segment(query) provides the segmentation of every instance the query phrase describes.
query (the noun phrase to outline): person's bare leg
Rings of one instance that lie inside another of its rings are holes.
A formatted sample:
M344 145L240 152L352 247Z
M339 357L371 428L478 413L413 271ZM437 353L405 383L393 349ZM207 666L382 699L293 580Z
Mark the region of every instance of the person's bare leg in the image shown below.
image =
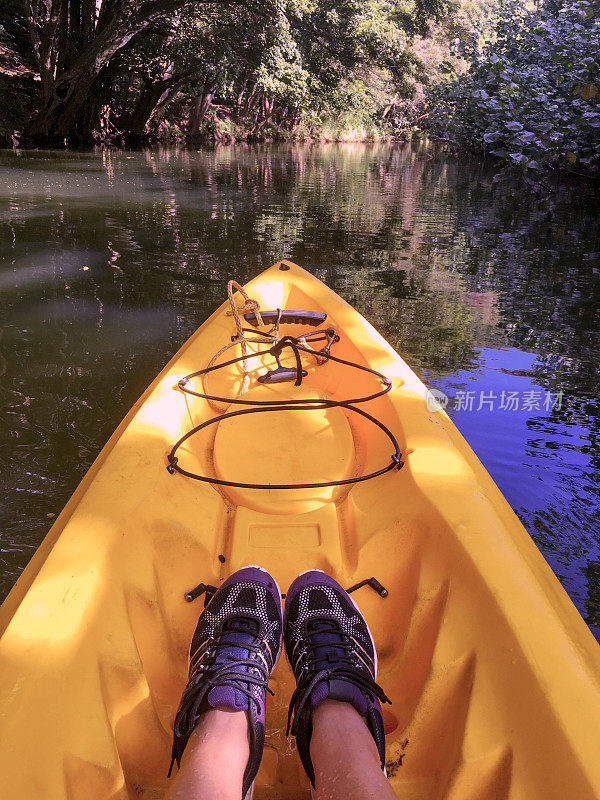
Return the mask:
M265 722L265 703L268 681L281 649L282 623L282 604L280 590L272 576L261 567L247 566L231 574L215 592L199 618L190 647L188 680L173 722L172 769L174 784L167 793L167 800L241 800L242 794L248 794L262 759ZM173 770L175 764L182 766L180 771Z
M189 739L182 761L181 766L165 796L165 800L241 800L243 775L249 758L249 745L247 716L244 711L217 708L204 713Z
M395 800L396 796L381 768L377 747L363 717L348 703L327 699L315 709L312 715L312 735L310 745L310 753L315 772L316 800Z

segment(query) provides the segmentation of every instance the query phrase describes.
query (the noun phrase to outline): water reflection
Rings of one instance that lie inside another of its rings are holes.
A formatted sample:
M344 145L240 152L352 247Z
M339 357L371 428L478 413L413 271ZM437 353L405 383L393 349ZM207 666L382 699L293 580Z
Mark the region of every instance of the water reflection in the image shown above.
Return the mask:
M0 435L5 446L0 589L6 592L123 414L176 348L223 299L224 281L232 275L243 281L283 255L299 262L323 279L371 320L431 385L455 394L466 386L475 390L563 392L562 408L491 414L454 408L450 410L595 631L600 631L600 540L598 484L600 465L597 358L600 351L600 261L597 213L547 199L532 204L517 195L494 193L490 175L478 165L435 158L424 148L356 145L221 147L214 150L81 153L6 153L0 156L0 303L3 309L0 348L0 399L5 417Z

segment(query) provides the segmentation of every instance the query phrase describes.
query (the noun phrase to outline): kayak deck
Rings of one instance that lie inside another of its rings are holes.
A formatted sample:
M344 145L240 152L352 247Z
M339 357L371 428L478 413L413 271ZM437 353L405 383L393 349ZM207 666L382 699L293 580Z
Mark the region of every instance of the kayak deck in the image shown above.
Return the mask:
M398 797L414 800L590 799L600 797L597 744L600 739L599 649L589 630L484 468L444 412L427 410L424 385L383 339L358 313L310 274L290 262L280 262L244 287L263 309L288 308L324 312L341 337L332 353L383 372L392 380L392 392L364 406L394 432L402 448L404 467L367 482L337 487L279 490L215 487L166 471L166 453L188 429L223 412L223 406L181 393L177 381L202 367L230 339L234 325L224 303L191 337L123 421L80 485L0 610L0 768L7 798L161 798L167 785L173 719L186 680L187 650L203 601L186 602L183 595L201 582L215 585L244 564L260 564L273 574L283 592L300 571L320 567L347 587L373 575L389 590L385 599L366 586L353 595L372 629L379 656L379 682L393 702L385 711L388 774ZM367 421L338 407L308 412L276 412L227 419L185 442L179 458L191 471L246 483L335 481L377 470L388 461L389 441ZM284 729L293 681L283 658L274 672L268 701L265 751L255 790L255 798L307 798L310 788ZM373 376L329 362L319 366L303 358L308 374L301 386L257 383L268 357L249 362L250 387L243 397L254 400L322 396L340 400L379 389ZM229 395L242 391L244 374L237 364L208 377L211 393ZM306 329L291 323L285 332L297 336Z

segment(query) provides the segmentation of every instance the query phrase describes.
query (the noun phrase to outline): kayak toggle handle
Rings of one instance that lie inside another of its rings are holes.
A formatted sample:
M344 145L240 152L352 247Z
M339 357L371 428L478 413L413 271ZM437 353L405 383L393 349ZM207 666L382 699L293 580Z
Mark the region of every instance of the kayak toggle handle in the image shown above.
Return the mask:
M346 590L348 594L349 594L366 585L368 585L375 591L383 598L388 597L388 591L375 577L371 577L360 582L354 585Z
M325 322L327 313L302 310L277 309L261 311L261 315L264 325L285 324L309 325L315 327ZM244 320L255 327L259 327L254 312L244 314Z
M303 378L308 374L303 368L298 347L298 342L294 337L288 336L284 336L269 351L275 358L279 368L273 372L277 373L283 369L280 362L280 357L282 350L286 347L291 348L294 354L296 362L296 369L295 367L296 378L294 386L300 386ZM287 380L290 378L279 378L279 380ZM268 382L268 378L269 372L266 377Z
M185 594L185 600L188 602L192 602L197 598L203 594L205 595L204 602L204 607L206 607L214 595L218 588L209 584L201 583L189 592Z

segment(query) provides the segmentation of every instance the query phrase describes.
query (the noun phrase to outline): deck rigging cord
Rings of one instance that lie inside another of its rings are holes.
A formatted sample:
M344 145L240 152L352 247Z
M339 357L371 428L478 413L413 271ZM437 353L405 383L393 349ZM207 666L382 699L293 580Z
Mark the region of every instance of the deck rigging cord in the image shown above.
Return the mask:
M249 406L238 410L222 413L201 423L184 434L173 446L167 457L169 463L167 469L170 474L177 472L192 479L221 486L257 489L309 489L348 485L372 479L403 466L400 447L395 436L387 426L373 415L355 406L381 397L392 389L391 380L378 371L331 354L331 346L340 339L334 328L318 329L296 337L279 335L279 327L291 314L300 318L308 312L288 312L278 308L276 312L261 312L258 301L250 297L237 281L228 281L228 294L231 310L226 313L234 317L236 330L230 341L215 354L207 367L187 375L177 383L183 393L208 400L212 403ZM192 472L180 466L177 451L188 439L208 427L224 420L249 414L289 411L310 411L339 408L359 415L378 427L389 439L394 449L390 462L383 467L367 474L344 479L309 483L273 484L252 483L222 479ZM247 360L269 354L276 359L277 368L258 378L258 382L271 383L295 379L294 386L300 386L307 373L303 368L300 353L307 353L321 364L330 361L371 374L382 382L383 388L369 395L343 400L312 398L281 400L247 400L210 394L207 390L207 377L211 372L242 362L244 369L240 393L245 393L248 383ZM263 314L274 320L271 330L257 335L257 331L243 327L240 312L247 321L254 318L256 326L264 324ZM238 345L242 348L242 355L217 364L217 359L229 349ZM286 368L281 365L281 354L288 347L295 359L295 368ZM201 377L203 392L196 391L188 387L189 380ZM248 343L272 345L267 349L249 354ZM239 291L245 300L243 306L237 307L233 290ZM315 350L310 344L327 342L321 349Z

